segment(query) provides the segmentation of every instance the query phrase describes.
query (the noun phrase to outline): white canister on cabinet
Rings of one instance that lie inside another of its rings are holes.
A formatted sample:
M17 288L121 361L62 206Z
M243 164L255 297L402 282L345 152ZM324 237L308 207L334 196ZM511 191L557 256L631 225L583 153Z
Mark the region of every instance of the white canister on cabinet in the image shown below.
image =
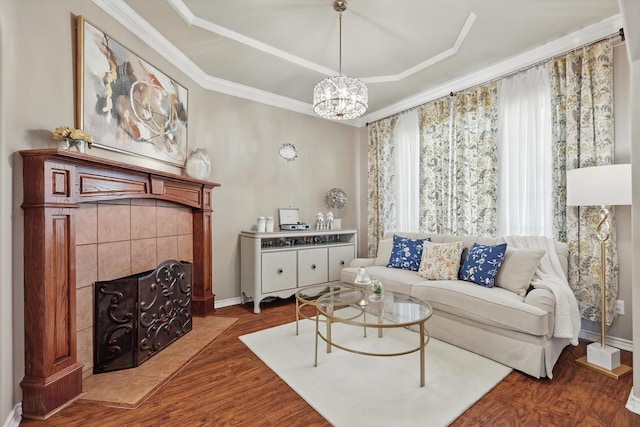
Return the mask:
M265 217L261 216L257 218L257 231L260 232L265 232L266 230L266 221Z
M266 217L266 232L273 232L274 230L274 218L270 216L268 217Z

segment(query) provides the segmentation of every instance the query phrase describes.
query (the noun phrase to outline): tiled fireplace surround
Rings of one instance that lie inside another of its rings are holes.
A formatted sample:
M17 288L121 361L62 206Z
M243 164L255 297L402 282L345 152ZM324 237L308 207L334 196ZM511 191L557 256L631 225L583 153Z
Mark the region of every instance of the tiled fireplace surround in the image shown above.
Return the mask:
M98 280L110 280L154 269L163 261L171 259L193 262L193 224L191 208L156 199L127 199L96 203L84 203L79 206L76 218L76 311L77 353L78 361L84 365L82 374L83 380L93 374L93 310L94 298L93 283Z
M215 310L212 277L212 192L220 184L103 158L56 149L20 150L22 158L24 231L24 271L25 375L21 383L23 418L45 419L82 395L82 382L92 373L93 353L92 333L93 284L96 280L111 279L155 269L159 263L168 259L192 261L192 311L195 316L205 316Z

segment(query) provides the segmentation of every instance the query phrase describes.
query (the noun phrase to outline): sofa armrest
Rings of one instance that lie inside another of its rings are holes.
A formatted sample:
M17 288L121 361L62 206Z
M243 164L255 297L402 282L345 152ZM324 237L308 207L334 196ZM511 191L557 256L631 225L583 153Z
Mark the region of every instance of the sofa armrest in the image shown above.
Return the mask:
M555 298L553 294L550 290L546 289L539 288L535 288L528 293L526 297L524 303L532 305L538 307L549 313L554 313L555 309Z
M550 290L541 288L535 288L529 292L525 298L525 303L532 305L541 309L548 313L548 332L546 335L549 339L553 336L555 321L555 307L556 303L554 294Z
M373 266L375 262L375 258L356 258L351 261L349 267L368 267Z

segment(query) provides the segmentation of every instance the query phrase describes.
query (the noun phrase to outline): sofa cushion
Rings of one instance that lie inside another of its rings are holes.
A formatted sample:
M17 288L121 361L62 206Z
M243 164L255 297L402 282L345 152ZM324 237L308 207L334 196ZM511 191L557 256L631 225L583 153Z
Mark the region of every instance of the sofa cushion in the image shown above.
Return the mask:
M385 266L388 264L391 254L393 246L393 238L384 239L379 241L377 251L377 255L375 260L374 265L381 266Z
M507 245L506 243L495 245L487 245L474 243L467 256L460 271L460 279L473 282L486 287L492 288L494 285L495 277L504 258Z
M394 235L393 240L393 245L391 255L387 267L397 268L415 271L419 270L423 250L424 242L428 239L412 239L405 237Z
M544 336L550 334L549 313L541 308L524 303L524 298L512 292L502 288L489 288L478 286L474 283L460 280L434 281L425 281L414 283L411 289L411 296L427 301L433 309L449 313L472 321L505 329L531 334L537 336Z
M545 255L545 251L541 249L529 249L507 248L504 259L495 278L495 286L510 290L521 296L525 296L534 274L537 269L541 259Z
M461 261L461 256L463 248L463 241L459 241L448 243L436 243L426 242L423 248L422 258L418 272L418 275L429 280L453 280L457 279Z
M367 268L367 272L372 279L376 278L381 280L385 290L403 293L409 295L413 284L426 281L425 279L417 275L415 271L390 268L383 266L372 266ZM355 278L359 269L355 267L348 267L341 270L340 280L345 283L354 284Z

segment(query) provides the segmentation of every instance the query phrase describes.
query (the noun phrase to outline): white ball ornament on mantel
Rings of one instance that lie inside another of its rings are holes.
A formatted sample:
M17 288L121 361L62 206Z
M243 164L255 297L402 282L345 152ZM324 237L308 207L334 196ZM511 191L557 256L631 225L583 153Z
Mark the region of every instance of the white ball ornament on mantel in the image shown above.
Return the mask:
M211 173L211 164L209 156L207 150L203 148L197 148L191 152L186 164L186 174L190 177L202 180L208 179Z

